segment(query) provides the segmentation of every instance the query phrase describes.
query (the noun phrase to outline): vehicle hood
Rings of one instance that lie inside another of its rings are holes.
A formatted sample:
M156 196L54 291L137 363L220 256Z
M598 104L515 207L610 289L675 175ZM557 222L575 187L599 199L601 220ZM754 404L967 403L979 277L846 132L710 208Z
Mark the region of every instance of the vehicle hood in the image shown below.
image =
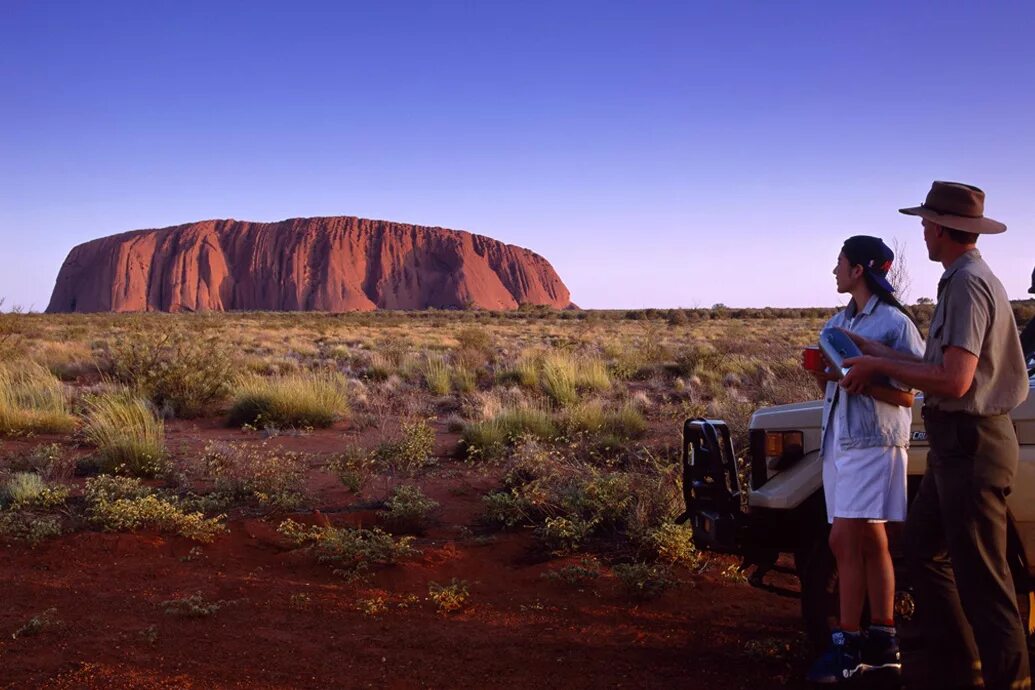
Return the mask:
M753 429L763 428L768 429L797 429L816 428L820 426L823 404L823 400L813 400L804 402L773 406L759 409L752 415L749 427Z

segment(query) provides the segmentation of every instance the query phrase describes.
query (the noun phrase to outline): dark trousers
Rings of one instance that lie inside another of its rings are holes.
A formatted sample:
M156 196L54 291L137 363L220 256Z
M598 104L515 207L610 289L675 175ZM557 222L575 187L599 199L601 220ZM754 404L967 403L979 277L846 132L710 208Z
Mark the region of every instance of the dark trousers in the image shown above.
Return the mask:
M905 529L905 544L915 584L918 622L929 649L931 687L967 686L983 676L986 689L1030 688L1026 641L1019 614L1013 581L1007 561L1007 498L1018 464L1018 444L1009 416L981 417L924 409L924 416L930 448L928 466L918 494L911 506Z

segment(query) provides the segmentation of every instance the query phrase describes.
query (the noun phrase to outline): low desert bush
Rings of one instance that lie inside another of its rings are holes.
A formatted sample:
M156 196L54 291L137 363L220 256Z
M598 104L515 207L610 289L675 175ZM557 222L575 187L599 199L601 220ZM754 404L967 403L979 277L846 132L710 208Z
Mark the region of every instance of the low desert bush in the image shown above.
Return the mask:
M427 419L416 419L402 423L398 437L380 444L374 452L374 457L378 464L389 470L405 474L412 474L436 462L433 453L435 438L435 432Z
M137 394L149 399L160 409L166 409L179 417L196 417L208 408L226 398L233 386L236 368L228 345L217 336L199 337L195 334L165 331L133 333L115 342L108 350L108 369L113 377L126 385Z
M87 480L84 492L89 520L108 531L126 532L144 528L151 528L175 534L204 543L210 542L225 529L221 521L222 516L206 519L201 512L188 512L173 499L158 496L134 478L102 476Z
M213 479L216 492L235 499L253 499L262 504L285 508L295 508L306 503L306 475L309 465L307 457L300 453L278 449L265 443L258 445L238 444L216 441L206 445L202 459L206 473Z
M439 506L437 502L427 497L416 485L402 485L395 488L385 503L385 523L395 531L422 533L427 526L430 518L430 513Z
M657 560L671 564L678 564L693 568L700 564L701 557L694 544L692 528L686 524L664 523L650 530L645 534L644 542Z
M290 519L279 524L278 531L297 547L309 548L319 562L332 564L335 573L350 580L360 578L375 565L389 565L418 552L412 547L413 537L401 537L397 539L382 530L375 528L371 530L345 527L317 526L306 527Z
M668 568L655 564L641 563L617 564L613 570L626 593L635 599L648 599L655 598L676 583L671 579Z
M230 600L207 600L200 592L186 597L164 601L159 604L167 615L186 618L200 618L207 617L238 602Z
M372 453L357 447L351 447L329 459L327 469L336 475L345 487L353 493L358 494L373 475L377 467L377 463Z
M53 509L65 503L69 495L68 487L48 485L39 474L27 472L18 472L9 477L3 489L4 501L14 510L28 508Z
M75 459L64 452L62 446L56 443L37 445L25 452L9 457L9 469L15 472L22 471L37 474L45 481L52 482L70 479L74 472L75 466Z
M60 535L62 531L61 521L58 516L51 514L40 514L34 511L16 510L0 511L0 539L25 542L34 546L46 539Z
M575 587L584 587L590 582L600 577L603 573L598 561L590 557L585 557L578 563L572 564L542 573L541 577L548 580L562 582Z
M265 378L254 377L241 383L235 394L228 421L231 426L251 425L262 428L304 427L327 427L346 416L348 409L345 378L338 374L328 373L306 373L302 374Z
M458 611L466 606L469 595L469 588L467 582L454 577L449 584L444 585L433 582L429 582L428 599L434 603L439 613L446 614Z
M167 470L163 422L155 414L147 401L117 392L88 398L85 402L86 418L84 429L85 438L97 448L101 464L108 472L136 476L156 476Z
M46 367L30 362L0 364L0 434L65 433L71 432L76 427L76 419L71 413L63 384Z

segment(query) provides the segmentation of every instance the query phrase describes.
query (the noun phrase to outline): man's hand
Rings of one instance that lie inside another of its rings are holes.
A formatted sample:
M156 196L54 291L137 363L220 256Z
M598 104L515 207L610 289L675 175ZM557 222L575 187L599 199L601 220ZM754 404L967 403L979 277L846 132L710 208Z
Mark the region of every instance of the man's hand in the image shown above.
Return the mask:
M850 338L860 349L864 355L880 356L884 346L876 340L870 339L841 327L837 328Z
M866 355L844 359L844 366L849 367L849 371L841 381L840 386L847 392L853 394L862 394L875 375L882 373L880 369L881 358Z

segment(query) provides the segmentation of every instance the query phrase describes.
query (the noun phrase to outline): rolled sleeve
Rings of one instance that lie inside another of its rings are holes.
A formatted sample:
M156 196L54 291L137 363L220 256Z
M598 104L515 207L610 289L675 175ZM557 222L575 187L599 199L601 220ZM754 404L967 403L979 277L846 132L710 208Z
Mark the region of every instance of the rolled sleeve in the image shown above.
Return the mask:
M923 358L925 347L924 342L917 328L911 320L905 318L901 321L901 326L893 341L888 345L897 351L910 353L918 358ZM903 391L913 391L912 387L894 379L889 379L890 385Z

